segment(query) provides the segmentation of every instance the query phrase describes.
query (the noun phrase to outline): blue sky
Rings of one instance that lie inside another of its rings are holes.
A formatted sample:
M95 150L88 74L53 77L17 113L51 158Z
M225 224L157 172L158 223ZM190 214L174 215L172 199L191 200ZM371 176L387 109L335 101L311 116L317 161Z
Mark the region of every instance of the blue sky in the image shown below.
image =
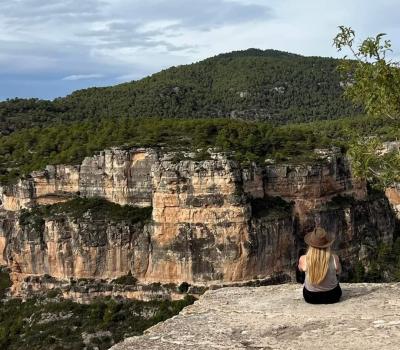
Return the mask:
M50 99L67 94L77 89L93 86L105 86L138 79L167 67L194 62L219 53L254 47L264 49L272 48L307 55L338 56L332 45L332 38L336 35L338 25L349 25L355 29L360 39L381 32L386 32L393 43L395 57L399 57L400 47L400 23L397 18L400 11L400 0L367 1L363 0L221 0L167 0L0 0L0 100L16 97L34 97Z

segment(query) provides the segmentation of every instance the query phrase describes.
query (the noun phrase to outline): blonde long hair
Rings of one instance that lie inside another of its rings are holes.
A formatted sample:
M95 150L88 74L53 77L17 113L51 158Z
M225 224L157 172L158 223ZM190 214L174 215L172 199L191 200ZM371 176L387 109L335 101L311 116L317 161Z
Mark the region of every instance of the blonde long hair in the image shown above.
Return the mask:
M321 283L324 279L328 271L331 254L330 247L324 248L316 248L309 245L306 255L306 266L308 278L311 283L316 284Z

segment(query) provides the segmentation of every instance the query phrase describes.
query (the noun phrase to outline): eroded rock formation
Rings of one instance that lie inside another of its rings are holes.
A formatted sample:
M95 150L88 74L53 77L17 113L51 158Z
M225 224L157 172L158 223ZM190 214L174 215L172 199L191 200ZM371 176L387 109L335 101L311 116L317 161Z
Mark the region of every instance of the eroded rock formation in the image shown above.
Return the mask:
M156 158L155 152L150 149L135 148L130 150L114 149L105 150L92 157L86 157L80 165L48 165L44 171L33 171L27 178L21 179L15 185L0 187L0 197L3 209L10 211L16 211L38 205L51 204L70 199L76 196L89 197L97 196L122 205L127 204L144 207L152 204L152 190L150 172Z
M26 295L27 291L64 286L80 279L102 280L102 285L90 289L95 294L112 294L116 290L105 285L111 280L131 273L138 281L138 286L123 295L132 296L143 295L142 286L150 283L179 284L183 282L200 286L249 280L284 274L294 278L297 258L304 245L302 238L305 232L320 224L336 237L335 248L343 257L345 271L355 261L361 260L367 267L369 252L380 243L392 241L395 224L387 199L368 199L365 183L353 180L347 159L337 150L321 155L321 162L311 165L277 165L243 167L223 154L212 153L209 160L198 161L187 159L177 160L176 155L151 149L111 149L87 158L78 166L48 166L45 171L33 173L13 186L3 187L0 191L3 209L0 219L0 263L11 267L14 295ZM140 207L152 207L151 220L134 224L123 220L93 219L88 212L77 219L67 214L52 215L36 220L21 220L21 212L27 214L26 208L33 208L38 205L62 202L73 197L102 197L112 202ZM64 295L83 299L82 289L64 289ZM47 275L56 280L42 279Z

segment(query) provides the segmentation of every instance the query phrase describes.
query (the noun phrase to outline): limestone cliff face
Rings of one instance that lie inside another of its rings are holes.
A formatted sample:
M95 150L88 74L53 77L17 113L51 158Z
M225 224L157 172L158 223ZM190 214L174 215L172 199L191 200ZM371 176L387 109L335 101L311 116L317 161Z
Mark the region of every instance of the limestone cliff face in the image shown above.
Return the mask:
M152 192L150 170L156 159L156 153L150 149L132 149L128 150L116 149L108 149L94 156L85 158L81 165L48 165L44 171L33 171L27 178L19 180L16 185L0 187L0 198L3 210L16 211L38 205L51 204L64 201L76 196L91 197L96 196L105 198L120 205L129 204L140 206L151 206Z
M152 280L165 280L172 281L181 280L192 281L201 279L205 281L218 279L231 280L243 279L244 269L248 258L245 246L249 239L249 227L248 222L251 217L250 207L245 198L246 193L240 191L243 181L241 174L241 170L236 163L223 158L200 162L185 161L175 164L170 161L161 161L158 166L153 168L153 212L154 230L152 235L153 249L150 259L148 278Z
M288 165L270 166L266 167L266 174L264 184L265 190L265 194L272 196L279 196L290 201L294 201L295 207L295 211L298 215L302 224L305 215L312 210L319 207L328 202L335 196L350 196L357 200L363 200L367 197L366 184L362 181L353 178L351 172L351 167L348 159L341 154L339 149L334 149L331 151L318 151L322 161L319 165Z
M378 198L352 203L342 204L341 207L322 208L322 209L308 214L306 221L311 226L317 224L323 227L336 238L332 248L340 256L345 277L347 273L356 262L360 262L368 270L371 258L376 251L378 246L383 243L388 244L392 243L396 225L396 219L387 198Z
M24 226L15 221L15 225L9 233L6 252L8 261L12 263L14 269L24 275L41 275L46 274L56 278L114 278L126 274L131 271L140 276L146 269L146 265L149 249L148 228L141 224L132 225L104 221L98 222L92 221L90 217L78 220L67 217L60 217L46 220L41 228L29 224Z
M111 149L85 159L80 166L51 166L12 186L1 189L3 211L0 217L0 264L8 265L12 269L13 295L23 295L28 290L40 289L44 286L57 285L53 280L50 284L39 277L48 276L64 284L81 279L103 280L103 287L86 290L87 294L111 293L106 285L110 280L132 273L139 285L123 295L137 296L144 294L140 287L155 282L179 284L185 282L198 286L219 283L231 283L282 274L294 277L296 261L303 246L304 233L318 225L324 226L336 238L335 247L343 257L345 269L358 259L367 264L369 251L380 243L392 241L394 229L394 217L386 199L367 199L365 184L353 180L347 160L337 152L329 153L319 165L275 165L242 167L222 154L211 154L210 159L201 161L187 160L176 161L175 155L149 149ZM64 201L75 196L105 198L112 202L142 207L153 206L151 221L133 225L123 221L95 220L87 213L78 219L65 215L49 216L38 222L21 223L20 210L27 207ZM331 202L337 196L354 199L336 207ZM64 293L70 297L83 292L66 288ZM279 196L286 200L283 205L270 196Z

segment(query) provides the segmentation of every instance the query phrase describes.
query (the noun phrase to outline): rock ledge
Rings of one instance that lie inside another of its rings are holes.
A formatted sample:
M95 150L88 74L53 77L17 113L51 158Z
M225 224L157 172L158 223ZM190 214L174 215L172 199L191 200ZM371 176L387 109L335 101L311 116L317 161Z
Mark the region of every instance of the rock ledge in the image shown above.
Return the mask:
M162 350L194 349L198 350L221 349L325 349L353 349L400 349L400 283L392 284L342 284L343 296L341 303L330 305L308 305L302 299L301 284L290 284L251 288L225 288L206 292L198 301L182 310L180 314L147 330L143 336L129 338L110 349L115 350L151 349Z

